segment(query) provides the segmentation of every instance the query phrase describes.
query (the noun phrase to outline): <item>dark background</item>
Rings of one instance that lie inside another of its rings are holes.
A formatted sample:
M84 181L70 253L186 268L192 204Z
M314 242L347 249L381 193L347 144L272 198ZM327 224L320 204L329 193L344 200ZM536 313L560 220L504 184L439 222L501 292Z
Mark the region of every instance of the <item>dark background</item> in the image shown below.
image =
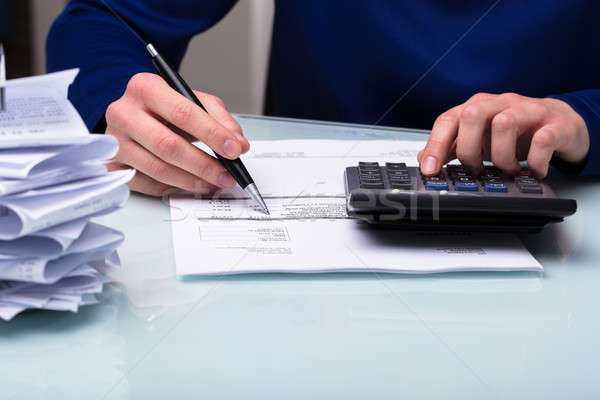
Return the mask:
M32 52L29 11L30 12L30 0L0 0L0 40L3 44L6 57L6 74L8 79L32 75Z

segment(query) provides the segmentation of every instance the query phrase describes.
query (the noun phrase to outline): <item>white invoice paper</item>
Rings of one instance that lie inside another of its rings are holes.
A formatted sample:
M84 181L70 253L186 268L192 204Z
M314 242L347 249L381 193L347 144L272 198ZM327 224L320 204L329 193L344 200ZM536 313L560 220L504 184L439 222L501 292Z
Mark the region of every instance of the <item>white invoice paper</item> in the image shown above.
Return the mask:
M0 147L5 148L27 147L29 146L71 144L79 138L84 139L88 134L85 124L71 103L67 100L67 93L68 87L77 76L78 68L44 75L10 80L3 82L6 92L6 110L0 114Z
M244 161L254 176L259 188L267 187L265 200L271 212L270 216L261 213L252 201L244 197L241 191L223 192L220 199L197 199L190 195L172 196L170 201L173 239L178 276L271 272L315 273L337 271L419 273L458 271L543 270L514 234L427 233L409 232L382 227L375 227L347 218L343 185L343 169L360 161L401 162L416 164L416 153L423 147L421 142L385 141L350 142L314 140L294 141L255 142L253 152Z

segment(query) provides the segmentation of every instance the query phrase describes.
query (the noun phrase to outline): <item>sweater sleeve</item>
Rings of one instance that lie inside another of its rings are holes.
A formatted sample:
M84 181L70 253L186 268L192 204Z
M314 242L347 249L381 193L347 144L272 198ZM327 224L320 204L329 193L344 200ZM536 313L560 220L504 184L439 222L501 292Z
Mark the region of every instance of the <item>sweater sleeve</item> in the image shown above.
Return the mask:
M588 155L585 161L578 165L574 165L566 162L555 157L552 164L557 168L565 172L579 173L581 175L595 175L600 174L600 89L590 89L549 96L555 98L565 101L583 118L586 123L590 138L590 147Z
M138 72L154 72L151 60L143 44L117 19L107 10L100 0L71 0L52 26L47 39L46 47L48 72L78 67L81 71L69 89L69 97L91 132L103 116L108 105L122 95L130 78ZM167 3L163 0L106 0L146 41L151 42L175 67L179 67L190 40L195 35L208 29L219 21L235 5L235 0L171 0Z

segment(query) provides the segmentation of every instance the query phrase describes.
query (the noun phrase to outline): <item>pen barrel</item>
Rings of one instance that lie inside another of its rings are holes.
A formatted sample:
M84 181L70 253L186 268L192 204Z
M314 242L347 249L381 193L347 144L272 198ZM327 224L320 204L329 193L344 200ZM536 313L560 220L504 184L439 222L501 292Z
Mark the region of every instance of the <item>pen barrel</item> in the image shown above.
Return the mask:
M207 113L206 109L191 89L177 72L159 53L152 57L153 64L157 72L173 89L181 94L188 99L192 101ZM243 188L254 182L244 165L240 159L231 160L224 157L215 152L215 155L226 169L232 176L237 183Z
M155 68L159 75L176 91L195 103L203 110L207 113L206 109L195 95L193 91L186 83L176 70L170 66L170 64L159 54L157 54L151 58Z
M246 188L249 184L254 183L250 175L244 165L240 159L231 160L221 156L221 155L215 153L216 156L221 162L226 169L232 176L237 183L243 188Z

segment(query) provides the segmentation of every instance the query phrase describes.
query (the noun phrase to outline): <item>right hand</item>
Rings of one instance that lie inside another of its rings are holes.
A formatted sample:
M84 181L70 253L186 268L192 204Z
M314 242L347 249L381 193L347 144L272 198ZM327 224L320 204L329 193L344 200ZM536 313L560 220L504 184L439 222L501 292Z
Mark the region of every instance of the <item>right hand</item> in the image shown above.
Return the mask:
M209 94L195 91L196 95L207 110L209 115L194 103L175 91L158 75L147 73L139 73L131 78L122 97L109 105L106 111L107 133L113 136L119 141L119 150L115 158L108 165L109 170L132 167L138 171L129 184L131 190L159 197L169 189L174 187L197 193L206 193L217 188L230 188L235 186L235 181L216 158L195 147L190 141L200 140L220 155L229 159L235 159L249 150L249 142L243 137L241 127L226 109L222 101L218 98Z

